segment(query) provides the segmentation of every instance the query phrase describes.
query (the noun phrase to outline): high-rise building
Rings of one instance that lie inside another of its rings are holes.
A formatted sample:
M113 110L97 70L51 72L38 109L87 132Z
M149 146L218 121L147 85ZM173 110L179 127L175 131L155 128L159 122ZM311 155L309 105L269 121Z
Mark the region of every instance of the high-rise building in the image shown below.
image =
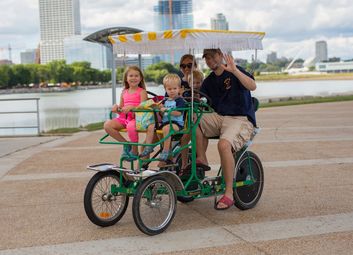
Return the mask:
M193 28L193 15L192 0L159 0L157 5L154 6L155 18L155 27L157 31L180 29L189 28ZM173 63L179 60L182 54L177 52L171 52L171 55L166 55L160 56L161 60L165 61L169 61Z
M275 52L270 52L272 53L268 54L267 55L266 63L268 64L272 64L274 63L278 60L277 57L277 53Z
M211 18L211 29L214 30L229 30L229 26L225 16L221 13L217 13L215 18Z
M315 45L315 58L316 62L320 62L327 61L328 59L328 55L327 42L325 41L317 41Z
M64 59L64 51L63 38L74 35L80 35L81 33L79 0L39 0L40 28L40 34L41 40L40 45L41 63L47 63L53 60Z
M159 0L157 5L154 7L154 11L157 15L156 16L156 20L155 24L156 26L156 30L161 30L159 31L172 29L193 28L193 19L192 0Z
M36 49L29 49L25 50L26 51L20 53L21 64L33 64L35 63L36 55Z
M108 48L100 44L85 41L82 39L86 36L82 35L77 35L73 36L64 38L64 58L67 64L70 64L74 62L86 61L91 63L91 67L96 69L103 70L111 68L112 60L113 56L112 51Z

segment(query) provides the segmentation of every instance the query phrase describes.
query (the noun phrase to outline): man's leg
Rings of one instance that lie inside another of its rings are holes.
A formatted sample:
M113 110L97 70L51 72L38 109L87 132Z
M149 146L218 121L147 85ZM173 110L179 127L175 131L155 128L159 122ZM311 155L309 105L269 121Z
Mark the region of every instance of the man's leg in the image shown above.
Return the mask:
M233 177L234 173L235 163L232 151L232 146L230 142L224 139L220 139L218 143L218 150L220 155L221 163L222 168L226 186L225 195L226 196L232 200L233 200ZM220 208L224 208L228 206L220 202L217 207Z

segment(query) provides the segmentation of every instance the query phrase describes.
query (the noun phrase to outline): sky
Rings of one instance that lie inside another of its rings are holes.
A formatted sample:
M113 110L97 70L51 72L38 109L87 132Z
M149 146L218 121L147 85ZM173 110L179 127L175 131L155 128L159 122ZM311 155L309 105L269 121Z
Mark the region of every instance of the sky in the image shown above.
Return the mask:
M315 56L315 41L326 40L328 45L328 56L344 59L353 59L353 5L350 0L246 0L193 0L194 28L210 29L210 19L218 13L223 13L228 21L230 30L261 31L266 33L263 43L264 49L258 55L260 60L265 61L266 55L273 51L277 51L277 56L289 58L298 57L305 59ZM125 26L139 28L145 31L155 31L153 6L157 4L157 0L80 0L81 24L83 34L88 34L107 27L118 26ZM8 46L11 45L12 51L12 58L15 63L20 63L19 53L26 49L36 48L40 40L39 27L39 15L38 0L0 0L0 59L9 59ZM249 58L252 53L234 53L235 57Z

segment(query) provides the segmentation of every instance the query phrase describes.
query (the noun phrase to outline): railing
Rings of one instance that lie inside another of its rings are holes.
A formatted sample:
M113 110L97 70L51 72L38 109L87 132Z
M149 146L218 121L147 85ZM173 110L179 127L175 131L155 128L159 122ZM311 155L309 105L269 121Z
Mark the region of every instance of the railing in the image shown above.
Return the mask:
M4 102L9 101L7 102L20 101L36 101L36 110L22 111L11 111L1 112L0 110L0 115L3 114L36 114L37 124L38 125L26 126L0 126L0 130L3 129L37 129L37 134L40 135L40 125L39 106L39 99L41 98L10 98L8 99L0 99L0 102Z

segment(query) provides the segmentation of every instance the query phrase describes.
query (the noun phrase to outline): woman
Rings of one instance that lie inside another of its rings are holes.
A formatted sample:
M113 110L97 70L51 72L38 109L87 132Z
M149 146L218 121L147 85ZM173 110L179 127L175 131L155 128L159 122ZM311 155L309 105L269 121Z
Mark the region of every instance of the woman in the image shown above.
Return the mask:
M185 97L191 97L190 89L189 82L188 84L189 77L192 71L193 70L197 69L197 64L195 59L193 55L189 54L186 54L181 57L179 66L182 73L183 74L181 86L182 86L182 96Z

